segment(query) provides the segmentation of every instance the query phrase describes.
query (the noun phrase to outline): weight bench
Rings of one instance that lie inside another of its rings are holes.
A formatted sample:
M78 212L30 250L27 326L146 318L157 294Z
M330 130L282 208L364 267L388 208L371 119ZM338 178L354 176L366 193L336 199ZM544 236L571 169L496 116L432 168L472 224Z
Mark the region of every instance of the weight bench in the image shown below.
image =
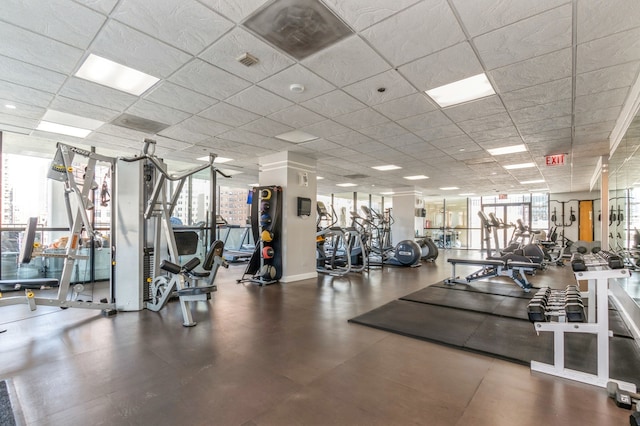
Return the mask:
M457 283L466 284L476 280L493 277L507 277L511 279L526 292L529 292L532 287L531 283L525 278L527 273L531 274L540 269L541 265L536 263L517 261L513 261L509 259L486 259L482 260L468 259L459 259L451 258L447 261L452 264L452 276L444 281L447 284L452 285ZM462 279L456 275L456 264L479 266L480 269L473 273Z
M50 278L35 278L31 279L20 279L0 280L0 290L5 292L10 291L19 291L23 289L38 289L42 290L60 286L59 285L59 280Z

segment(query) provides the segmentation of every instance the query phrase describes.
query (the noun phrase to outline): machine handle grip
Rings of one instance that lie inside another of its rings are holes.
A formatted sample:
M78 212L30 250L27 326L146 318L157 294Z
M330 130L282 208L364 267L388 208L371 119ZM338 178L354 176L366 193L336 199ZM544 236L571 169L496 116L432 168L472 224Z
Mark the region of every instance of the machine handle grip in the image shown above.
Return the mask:
M200 264L200 259L195 257L194 257L182 266L182 270L188 272L192 270L197 266Z
M180 265L174 263L167 260L163 260L160 264L160 269L161 269L174 274L177 274L181 272L181 268Z

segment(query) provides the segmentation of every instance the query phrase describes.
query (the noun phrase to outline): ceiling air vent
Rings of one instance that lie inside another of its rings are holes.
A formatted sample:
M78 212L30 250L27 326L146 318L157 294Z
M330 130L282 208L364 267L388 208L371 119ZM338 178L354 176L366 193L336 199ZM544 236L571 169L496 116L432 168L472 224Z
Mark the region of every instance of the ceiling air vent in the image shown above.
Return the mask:
M155 134L169 127L169 124L162 123L125 113L114 119L111 123L115 125L149 134Z
M246 66L249 67L258 63L258 59L252 55L247 52L236 58L237 61Z

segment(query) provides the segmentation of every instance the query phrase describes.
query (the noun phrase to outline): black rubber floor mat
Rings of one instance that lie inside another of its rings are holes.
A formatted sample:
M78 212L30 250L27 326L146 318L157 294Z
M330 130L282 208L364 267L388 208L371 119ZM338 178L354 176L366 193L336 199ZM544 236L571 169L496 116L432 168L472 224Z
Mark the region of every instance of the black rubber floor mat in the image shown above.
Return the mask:
M516 297L528 299L532 298L538 288L532 288L530 292L526 292L511 281L502 283L503 282L485 281L474 281L474 282L467 284L456 283L451 285L443 283L435 284L429 287L434 287L447 288L457 290L477 292L513 297ZM416 294L422 290L418 290Z
M458 291L451 289L431 286L403 297L399 299L413 302L424 303L485 313L491 313L500 305L505 297L497 295L473 291ZM526 302L525 304L525 314L526 312Z
M471 351L477 352L527 365L533 360L551 364L553 360L553 333L543 332L537 335L532 324L528 321L491 314L404 300L397 300L350 320L352 322L420 339L448 345ZM640 385L640 350L633 339L615 336L610 339L610 374L612 378L631 382ZM594 374L597 367L597 342L594 335L582 334L565 334L565 367Z
M8 388L7 383L4 379L0 383L0 425L5 426L15 426L16 424Z

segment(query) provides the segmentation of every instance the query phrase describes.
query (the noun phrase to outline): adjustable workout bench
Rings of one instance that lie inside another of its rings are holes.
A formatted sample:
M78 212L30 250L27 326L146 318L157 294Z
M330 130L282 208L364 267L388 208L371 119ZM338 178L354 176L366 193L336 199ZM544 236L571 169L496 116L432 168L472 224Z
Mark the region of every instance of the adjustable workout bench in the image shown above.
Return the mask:
M447 261L452 264L452 277L445 280L444 283L452 285L457 283L464 284L485 278L503 276L511 279L526 292L529 292L532 287L531 283L526 279L526 273L534 273L540 268L540 264L528 262L514 261L507 259L487 259L483 260L467 259L455 259L451 258ZM482 268L462 279L456 275L456 264L474 265Z

